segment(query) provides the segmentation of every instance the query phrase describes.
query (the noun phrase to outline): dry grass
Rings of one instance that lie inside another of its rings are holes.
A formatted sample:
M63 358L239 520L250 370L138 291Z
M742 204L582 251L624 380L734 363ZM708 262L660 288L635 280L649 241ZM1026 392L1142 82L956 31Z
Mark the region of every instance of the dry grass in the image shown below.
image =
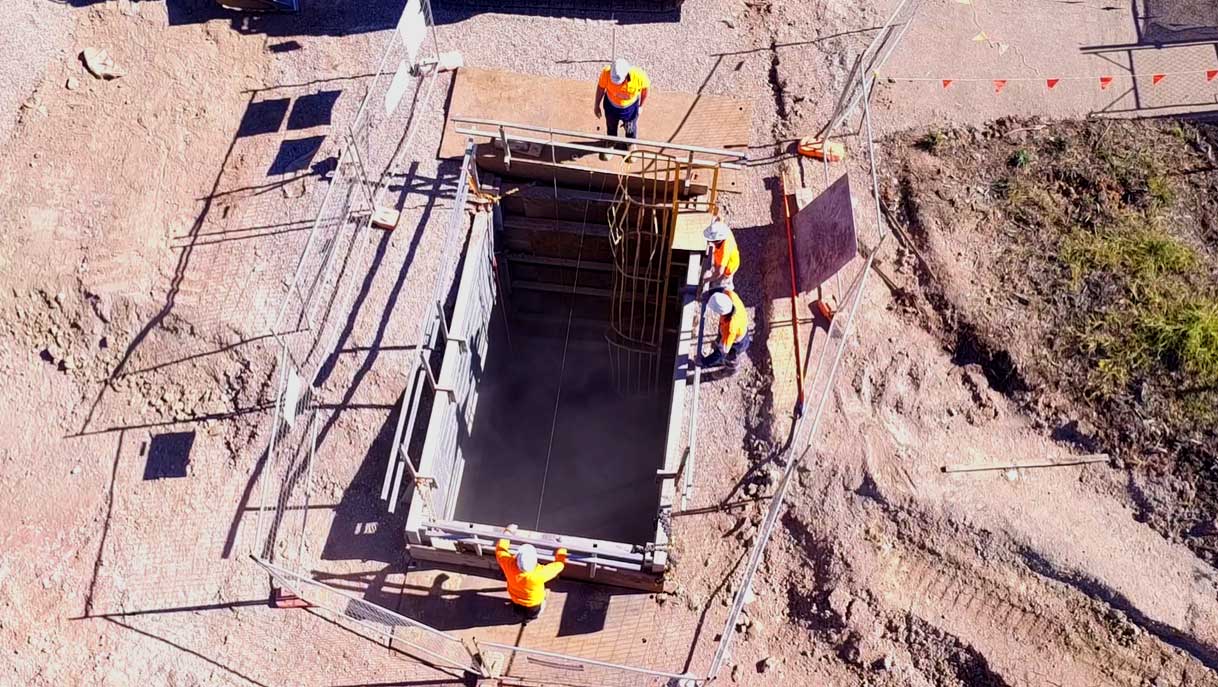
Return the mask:
M1148 149L1128 148L1101 134L1081 140L1052 137L1035 146L1018 147L1006 158L1007 173L990 185L1007 217L1026 231L1037 231L1068 276L1068 287L1087 308L1071 314L1074 348L1088 358L1087 393L1106 397L1119 394L1149 378L1173 378L1181 388L1206 389L1218 383L1218 290L1208 262L1189 242L1187 228L1179 226L1173 213L1179 196L1169 169Z

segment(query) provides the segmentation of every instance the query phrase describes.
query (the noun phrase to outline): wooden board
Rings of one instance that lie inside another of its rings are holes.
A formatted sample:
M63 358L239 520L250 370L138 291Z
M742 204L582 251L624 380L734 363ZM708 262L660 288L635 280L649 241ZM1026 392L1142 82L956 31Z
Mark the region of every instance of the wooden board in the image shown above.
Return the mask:
M477 118L605 135L605 122L593 114L593 103L598 65L590 65L588 80L579 81L463 67L454 77L446 127L440 150L440 158L461 157L464 153L466 136L454 132L453 117ZM745 152L750 143L752 111L750 101L743 99L667 91L653 79L653 87L640 116L638 136L643 139ZM559 161L579 167L608 170L617 168L617 161L601 162L596 154L563 150ZM720 191L738 191L738 174L726 172L720 180ZM503 154L483 145L479 155ZM548 162L549 152L544 150L533 159ZM530 134L536 138L544 138L545 134Z
M857 246L852 197L848 175L843 174L838 180L806 206L800 209L793 218L794 229L795 255L800 293L809 293L825 282L853 259L857 252Z
M714 217L709 213L701 212L681 212L678 216L673 243L673 249L700 253L706 251L707 243L703 233Z

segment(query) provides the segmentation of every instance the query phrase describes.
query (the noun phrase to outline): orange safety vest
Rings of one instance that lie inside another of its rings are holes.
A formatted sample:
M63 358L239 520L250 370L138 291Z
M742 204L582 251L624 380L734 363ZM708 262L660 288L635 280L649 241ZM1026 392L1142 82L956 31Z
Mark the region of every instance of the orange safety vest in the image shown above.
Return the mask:
M748 330L748 317L746 308L737 294L733 291L724 291L731 299L733 306L733 310L730 315L721 317L719 325L722 350L724 354L729 353L732 346L746 335Z
M727 236L714 250L712 258L716 270L722 273L723 277L729 277L733 275L739 267L740 261L740 255L736 241L733 234L729 232Z
M525 607L536 607L544 601L546 592L545 583L557 577L564 568L568 550L561 548L555 552L555 561L547 564L539 564L531 571L525 572L519 571L514 554L509 553L509 543L507 539L499 539L496 545L495 556L506 578L509 595L512 602Z
M604 90L608 99L618 108L623 108L632 105L638 98L641 92L650 88L651 84L648 75L642 70L636 67L631 67L626 78L620 85L612 82L610 67L604 67L598 81L598 87Z

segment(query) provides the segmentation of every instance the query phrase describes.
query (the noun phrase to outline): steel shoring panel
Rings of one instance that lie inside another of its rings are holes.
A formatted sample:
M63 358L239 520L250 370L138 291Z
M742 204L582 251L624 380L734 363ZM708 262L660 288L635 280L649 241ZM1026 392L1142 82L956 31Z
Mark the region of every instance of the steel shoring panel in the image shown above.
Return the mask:
M473 159L474 147L471 140L467 146L446 229L445 251L441 261L441 267L433 283L429 314L421 319L416 340L421 347L427 341L427 348L414 357L405 377L410 379L423 372L434 387L434 374L426 357L434 348L440 335L443 322L443 313L440 308L443 291L449 273L457 262L462 242L461 236L469 225L466 203L471 182L477 182ZM405 427L406 418L414 418L421 399L420 395L404 395L386 469L386 480L392 472L394 482L390 499L390 511L396 509L401 481L404 476L403 466L410 465L411 459L407 452L414 426ZM434 478L435 448L430 440L425 445L416 471L420 478L412 485L407 527L408 537L426 517L431 517L432 493L426 483ZM432 436L432 423L442 422L441 405L447 398L447 394L438 394L428 424L428 437Z

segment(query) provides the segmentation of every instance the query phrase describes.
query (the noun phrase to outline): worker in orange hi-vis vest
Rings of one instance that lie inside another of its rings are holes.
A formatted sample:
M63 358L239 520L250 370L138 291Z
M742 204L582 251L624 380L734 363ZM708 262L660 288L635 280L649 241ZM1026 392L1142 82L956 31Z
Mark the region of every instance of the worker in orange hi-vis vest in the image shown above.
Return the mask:
M722 363L734 371L741 355L746 352L751 343L751 334L749 330L749 321L746 307L735 291L728 290L717 292L711 295L707 302L707 311L719 316L719 340L715 343L713 352L707 356L700 356L699 364L703 367L714 367Z
M603 115L606 120L606 131L609 136L618 136L619 125L624 125L626 138L638 138L638 120L641 109L648 97L651 84L648 75L642 69L631 66L625 59L617 58L610 65L603 68L599 76L594 103L594 113L599 118ZM626 144L618 142L613 147L624 150L629 149ZM608 154L601 152L600 159L608 160Z
M711 251L711 264L706 275L708 290L712 292L719 290L734 290L733 278L739 268L740 262L740 253L734 236L729 226L718 217L704 230L703 234Z
M525 625L538 617L544 608L546 596L546 583L558 576L564 569L568 554L566 548L560 548L555 551L554 562L539 565L536 548L530 544L524 544L519 547L515 555L509 552L509 539L502 538L497 541L495 552L496 558L505 576L511 604ZM516 525L511 525L505 530L505 534L514 534L517 530Z

